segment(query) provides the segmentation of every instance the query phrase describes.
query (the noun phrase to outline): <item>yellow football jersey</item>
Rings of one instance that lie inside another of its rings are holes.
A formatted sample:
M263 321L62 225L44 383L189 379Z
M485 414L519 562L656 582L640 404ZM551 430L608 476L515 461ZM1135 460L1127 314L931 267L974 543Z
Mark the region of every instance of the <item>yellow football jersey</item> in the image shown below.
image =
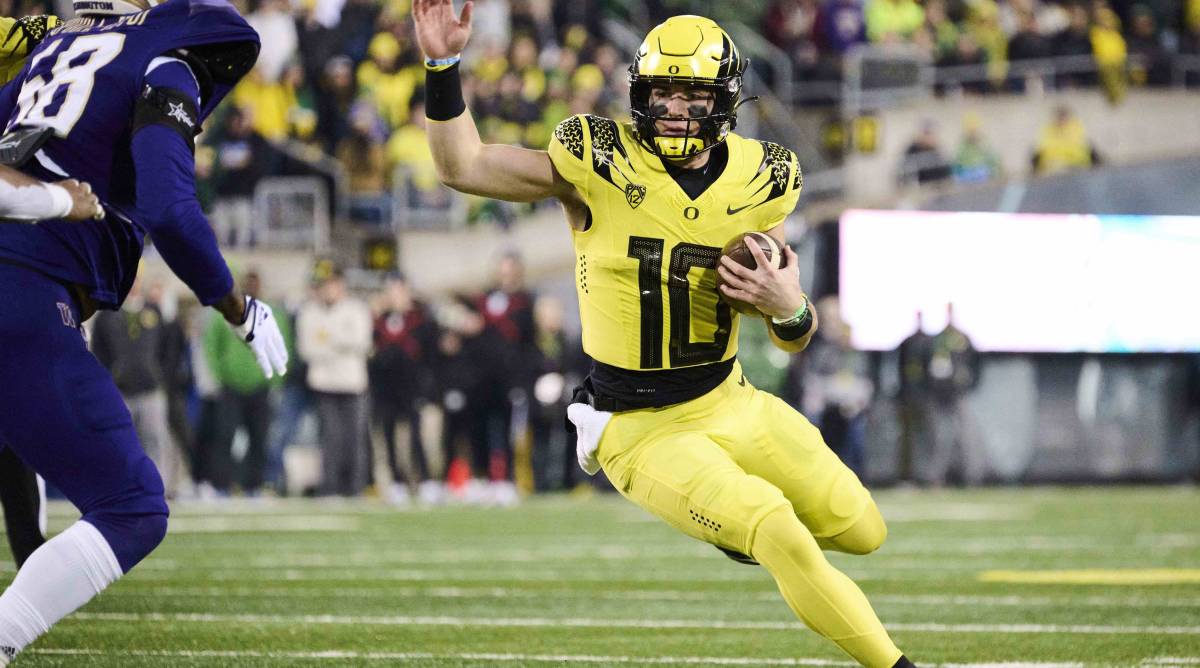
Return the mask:
M718 261L724 244L739 233L768 230L781 223L796 205L803 182L796 154L774 143L747 139L732 133L727 137L728 160L723 172L693 201L673 179L659 157L642 147L629 126L595 115L572 116L559 124L549 145L549 154L559 174L574 185L591 211L588 228L573 232L584 349L594 360L628 370L671 369L725 361L737 354L739 315L717 298L716 281Z
M0 17L0 84L6 83L14 78L20 71L28 54L45 35L47 31L60 23L57 16L31 16L21 19L10 17Z

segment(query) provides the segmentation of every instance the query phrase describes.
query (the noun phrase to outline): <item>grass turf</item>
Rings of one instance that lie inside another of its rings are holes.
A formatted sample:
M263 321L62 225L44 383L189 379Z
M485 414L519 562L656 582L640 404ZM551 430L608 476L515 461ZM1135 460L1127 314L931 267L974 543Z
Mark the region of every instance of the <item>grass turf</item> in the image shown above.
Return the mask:
M153 556L78 613L64 620L15 662L16 668L42 666L539 666L854 665L833 645L799 626L763 569L736 564L706 545L688 539L618 497L568 498L534 498L515 509L446 508L397 512L378 504L288 500L174 507L171 534ZM938 492L886 491L875 495L892 531L883 549L867 557L829 554L832 562L860 583L897 642L919 665L976 664L1123 666L1200 665L1200 491L1194 488L1036 488ZM1060 573L1041 583L1007 582L1034 571L1082 571L1070 585ZM76 517L67 505L52 508L51 530L61 530ZM1119 583L1155 570L1163 584Z

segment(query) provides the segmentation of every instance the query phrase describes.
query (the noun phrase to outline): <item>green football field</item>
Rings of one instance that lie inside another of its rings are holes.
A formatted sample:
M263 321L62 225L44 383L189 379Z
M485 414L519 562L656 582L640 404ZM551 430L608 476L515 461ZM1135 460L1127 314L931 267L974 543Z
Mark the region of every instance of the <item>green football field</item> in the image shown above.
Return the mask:
M449 508L397 511L373 502L268 501L175 506L168 539L149 559L78 613L64 620L13 664L23 666L829 666L854 665L833 646L797 624L763 569L736 564L708 546L685 538L616 496L558 497L533 498L516 509ZM1200 666L1200 492L1195 487L1067 489L1045 488L931 492L885 491L875 494L892 532L883 549L866 557L830 555L834 563L861 584L899 644L919 665L1036 666ZM75 518L68 505L52 508L51 530L61 530Z

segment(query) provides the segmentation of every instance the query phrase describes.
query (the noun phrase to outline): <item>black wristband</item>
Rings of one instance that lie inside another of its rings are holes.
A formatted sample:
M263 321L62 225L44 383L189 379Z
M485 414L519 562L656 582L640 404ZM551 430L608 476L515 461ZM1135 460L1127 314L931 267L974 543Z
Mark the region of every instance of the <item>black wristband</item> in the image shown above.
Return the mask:
M812 328L813 322L812 308L808 308L802 318L797 323L789 325L783 326L773 322L771 324L772 330L781 340L788 341L798 340L808 334Z
M459 68L460 64L456 63L445 69L436 71L430 69L426 69L426 105L425 112L428 119L436 121L446 121L457 117L465 111L466 107L463 96Z

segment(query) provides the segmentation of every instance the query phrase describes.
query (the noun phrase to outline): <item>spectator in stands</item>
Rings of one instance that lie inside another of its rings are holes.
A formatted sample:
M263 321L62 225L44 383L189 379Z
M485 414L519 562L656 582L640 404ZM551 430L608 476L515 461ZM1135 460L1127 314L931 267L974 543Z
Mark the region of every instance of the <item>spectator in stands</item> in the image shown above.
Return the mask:
M258 181L269 172L273 154L264 138L253 129L252 120L246 110L236 107L228 109L220 134L214 146L215 158L213 173L215 199L213 209L212 220L218 240L222 243L244 248L253 245L261 234L261 224L253 215L253 194Z
M287 0L261 0L257 10L246 16L246 20L259 34L263 44L271 45L269 48L262 49L256 62L256 67L265 82L273 83L279 80L288 64L297 56L298 38L295 18L290 12Z
M483 342L489 349L488 357L494 362L487 368L493 375L477 385L477 393L473 400L475 426L473 436L477 449L485 444L489 459L487 469L492 494L497 502L506 505L517 502L513 477L512 421L514 409L528 410L527 388L531 383L530 372L522 362L530 358L534 342L533 295L524 287L524 265L519 255L511 251L501 258L498 266L496 284L475 299L475 307L483 318L485 327Z
M349 178L350 206L350 218L357 222L381 225L390 223L390 198L387 191L388 177L382 130L374 110L370 105L359 102L352 111L350 131L337 145L336 156L345 168Z
M527 100L536 101L544 95L546 86L546 74L538 62L538 50L536 41L530 36L526 34L518 34L514 39L510 47L508 58L510 65L510 71L520 77L522 84L521 96Z
M393 504L402 506L410 504L410 491L415 487L421 501L429 506L440 500L440 486L431 478L421 426L421 410L427 400L432 383L432 359L436 350L438 334L435 322L424 305L413 298L407 280L398 274L389 277L379 297L373 330L374 352L369 365L374 423L373 437L383 445L392 479L385 497ZM413 479L404 473L397 456L398 440L407 435L408 460L412 465Z
M980 370L978 356L970 339L955 324L952 304L947 304L947 326L930 341L930 353L928 371L929 393L934 405L931 413L931 437L926 455L920 458L924 466L922 481L933 486L945 485L956 464L962 484L973 485L982 482L985 472L985 463L979 445L971 440L971 422L965 399L977 384Z
M1051 174L1074 169L1087 169L1099 163L1099 157L1089 139L1082 123L1067 106L1056 107L1054 120L1043 128L1033 159L1034 171L1039 174Z
M1068 12L1069 21L1067 27L1055 35L1051 42L1053 56L1060 58L1074 56L1092 56L1092 42L1089 31L1090 19L1087 8L1078 3L1069 5ZM1062 66L1056 80L1058 87L1094 85L1096 78L1092 72L1090 63L1081 62L1077 59Z
M861 0L825 0L819 15L820 29L818 33L822 49L833 54L839 61L842 55L852 48L867 41L866 32L866 23ZM840 72L840 61L836 68Z
M322 474L321 493L328 495L355 496L362 492L367 482L368 447L363 438L367 415L366 392L368 386L367 359L372 343L372 316L366 304L348 295L341 270L335 266L322 276L317 288L317 299L303 304L297 317L296 336L298 354L308 365L308 385L312 390L317 414L322 452Z
M400 58L402 47L400 42L392 33L382 32L372 37L368 50L369 59L358 66L357 77L358 88L371 100L377 113L389 131L402 126L409 118L410 103L419 81L423 81L423 71L417 72L414 67L405 67Z
M526 128L541 119L541 112L534 100L527 97L525 93L525 83L516 72L507 72L500 80L497 94L492 112L497 122L493 129L500 142L526 144L530 141L526 134Z
M284 92L284 99L287 105L287 115L288 137L307 143L314 141L318 121L314 91L308 83L306 71L300 63L294 62L287 67L281 81Z
M320 82L325 75L327 64L335 57L342 54L339 27L344 0L317 0L311 3L301 3L297 24L299 42L304 44L304 48L299 50L298 55L305 71L305 80L312 82Z
M210 460L212 466L210 480L217 490L227 493L236 477L243 493L256 496L264 485L269 433L273 415L271 389L281 384L282 378L266 379L253 354L233 329L217 319L211 319L204 337L204 347L208 362L221 388L219 407L219 427L214 455ZM262 294L261 280L257 271L249 270L242 275L242 288L248 294ZM235 435L239 428L244 430L247 440L247 448L235 472L232 455ZM289 323L281 317L279 325L286 342L291 338ZM272 305L273 310L283 314L282 309Z
M840 317L838 297L831 295L822 298L817 305L822 321L815 337L803 356L794 356L803 365L803 412L812 418L828 445L848 467L861 477L864 473L864 447L866 428L866 413L874 393L870 360L866 353L854 349L850 340L850 328Z
M380 22L386 22L396 13L391 10L385 12L385 7L391 8L394 3L382 3L375 0L345 0L338 26L338 33L340 44L340 52L348 56L354 64L366 59L371 38L377 32Z
M512 24L514 33L527 35L533 38L536 44L540 46L544 54L552 60L558 47L558 33L554 23L552 0L527 0L526 2L514 4L512 8Z
M534 377L530 407L529 422L532 441L532 465L535 491L574 488L578 477L576 473L578 467L574 444L563 427L566 416L566 408L572 389L580 384L587 372L581 345L577 338L568 337L563 328L564 309L560 300L548 296L539 296L534 304L535 338L530 358L526 363Z
M1008 68L1007 43L1008 37L1001 27L998 8L994 0L977 0L967 5L966 33L970 35L983 54L987 67L987 78L990 89L997 89L1001 87L1007 74Z
M900 168L901 182L914 182L924 184L947 180L951 175L951 168L940 147L940 142L937 136L937 125L930 119L926 119L921 122L919 131L905 151Z
M1126 40L1132 67L1130 77L1134 84L1157 87L1168 86L1171 82L1171 55L1162 43L1155 17L1152 11L1144 5L1138 4L1133 7L1131 19L1131 33Z
M169 293L161 280L156 279L149 282L147 290L147 303L156 308L164 315L160 333L162 349L163 387L166 403L168 431L182 461L181 468L194 476L192 445L194 441L193 429L188 413L188 403L193 383L188 332L189 322L200 305L191 299L185 305L178 305L173 294ZM191 494L194 490L193 484L179 490L181 496Z
M900 431L898 478L901 482L917 482L916 472L917 454L923 444L931 440L932 404L929 394L929 362L932 350L932 337L923 331L923 313L916 311L916 330L901 342L898 348L899 380L898 406Z
M1008 58L1014 65L1027 61L1043 60L1052 56L1051 42L1040 32L1036 13L1032 11L1025 11L1018 14L1019 27L1009 40L1008 47ZM1023 93L1030 80L1035 80L1044 86L1045 82L1041 75L1026 71L1015 67L1009 82L1011 89Z
M867 0L865 15L867 34L871 42L890 44L908 42L922 28L925 16L923 8L914 0Z
M979 117L973 113L964 117L963 128L963 137L955 156L952 168L955 180L959 182L983 182L998 178L1001 174L1001 167L998 153L988 145L982 135Z
M284 462L286 448L290 446L299 429L302 420L312 409L312 399L307 380L307 365L304 359L293 350L289 349L288 372L283 379L278 406L272 426L266 468L266 481L281 497L288 493L287 471ZM275 310L275 315L282 320L286 320L289 331L296 332L296 323L299 309L304 303L318 299L314 288L318 282L317 277L332 272L333 264L326 259L316 264L306 298L298 304L287 304L284 310ZM294 346L296 341L293 335L290 342Z
M1097 4L1101 5L1095 12L1095 19L1090 31L1093 52L1102 89L1110 103L1116 104L1123 100L1127 91L1127 78L1126 73L1127 51L1126 44L1121 32L1121 23L1115 12L1108 8L1102 0L1097 0Z
M91 349L96 358L110 373L128 408L139 439L161 474L167 497L174 497L182 474L182 454L170 435L167 420L167 404L164 389L164 349L162 337L162 315L158 308L146 302L142 287L140 272L119 311L100 310L95 316L91 341Z
M930 40L930 56L935 64L942 65L961 64L956 62L957 53L959 49L959 37L962 32L958 24L948 18L943 0L928 0L925 4L925 26L922 37ZM972 62L964 64L975 64Z
M267 140L277 142L287 139L292 132L292 121L294 109L300 105L299 98L300 91L294 86L295 75L289 76L287 68L278 80L268 80L261 68L257 67L239 82L232 95L233 103L246 110L252 121L254 130Z
M789 55L798 77L804 79L809 78L818 62L819 54L816 39L816 29L820 8L818 0L774 0L768 7L761 20L762 34L777 47Z
M348 119L357 94L353 71L353 63L347 56L334 56L323 65L323 74L318 87L317 104L317 135L326 151L332 153L340 141L349 131Z
M435 368L435 382L443 418L442 445L445 490L473 503L483 503L488 492L485 481L489 462L487 444L474 438L476 407L474 403L481 384L493 381L494 374L486 372L497 362L489 353L483 338L484 321L469 298L456 299L439 310L437 320L440 330Z
M219 477L220 459L218 448L220 426L219 421L220 386L205 353L203 341L210 320L215 320L215 311L204 308L194 309L194 317L188 321L189 360L196 393L197 405L195 411L194 428L190 445L192 479L195 485L195 495L202 500L212 500L225 494L218 492L213 477Z
M414 97L409 115L410 121L391 135L385 148L389 174L395 174L397 168L401 168L412 187L409 191L410 200L400 204L413 208L440 208L446 206L450 196L447 190L441 186L426 135L426 122L424 102L420 97Z

